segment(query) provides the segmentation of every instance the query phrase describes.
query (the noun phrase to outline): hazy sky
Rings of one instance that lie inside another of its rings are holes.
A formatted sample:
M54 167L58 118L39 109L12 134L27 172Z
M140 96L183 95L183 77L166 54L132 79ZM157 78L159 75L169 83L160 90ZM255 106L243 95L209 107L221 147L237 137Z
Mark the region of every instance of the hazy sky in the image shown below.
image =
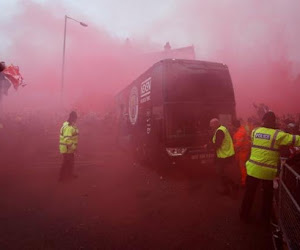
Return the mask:
M221 43L215 44L215 34L223 32L227 36L225 28L234 37L235 41L239 41L243 49L254 45L272 43L269 39L269 33L276 33L289 39L285 42L290 47L296 48L299 41L298 36L298 17L300 0L272 0L272 4L268 1L247 0L243 1L231 0L205 0L201 1L191 0L110 0L89 0L85 1L67 0L0 0L0 7L1 11L0 22L5 25L24 10L26 4L37 3L51 9L52 14L56 15L57 20L61 19L63 27L63 13L67 14L88 24L108 31L112 37L124 39L128 38L156 43L163 46L165 42L170 41L173 47L186 46L193 44L203 57L212 47L216 50L223 49ZM0 32L1 40L0 49L4 49L9 43L11 38L7 36L3 37ZM289 56L297 60L299 56L298 50L291 50ZM284 35L279 34L279 30L284 30ZM60 10L55 13L55 9Z
M91 26L95 26L106 29L113 36L124 39L128 37L142 37L146 35L141 31L150 29L153 22L159 20L173 12L180 0L153 0L149 1L131 0L122 1L120 0L91 0L87 1L65 0L32 0L29 2L35 2L44 5L58 6L64 9L66 14L87 23ZM5 23L8 22L21 12L27 1L23 0L0 0L0 8L1 10L0 21ZM9 42L9 37L1 37L0 49ZM160 42L164 37L163 33L162 36L151 37L152 41ZM61 18L63 23L63 15Z

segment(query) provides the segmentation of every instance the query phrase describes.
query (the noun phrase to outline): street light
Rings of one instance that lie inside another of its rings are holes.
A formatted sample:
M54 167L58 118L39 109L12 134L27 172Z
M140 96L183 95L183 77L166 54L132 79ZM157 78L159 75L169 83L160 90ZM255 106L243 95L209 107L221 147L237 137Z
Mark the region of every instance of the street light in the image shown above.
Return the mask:
M80 24L81 26L85 27L89 26L87 24L79 21L66 15L65 15L64 32L63 50L62 66L61 81L61 104L63 104L63 98L64 82L64 75L65 59L65 53L66 37L67 20L68 19L70 19Z

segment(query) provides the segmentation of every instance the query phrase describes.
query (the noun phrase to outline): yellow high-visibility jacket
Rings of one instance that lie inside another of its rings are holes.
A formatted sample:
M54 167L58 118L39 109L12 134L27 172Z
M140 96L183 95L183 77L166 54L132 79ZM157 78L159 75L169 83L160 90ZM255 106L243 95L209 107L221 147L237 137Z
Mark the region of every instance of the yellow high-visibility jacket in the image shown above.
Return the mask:
M247 172L248 175L259 179L266 180L272 180L276 177L278 168L280 165L280 155L279 150L280 146L290 146L288 145L300 146L300 136L293 135L279 130L262 127L258 127L252 131L252 139L251 154L249 159L246 164Z
M234 155L235 154L233 142L231 136L229 132L225 126L220 126L216 131L213 138L213 143L217 142L216 141L216 135L218 130L224 131L223 132L225 136L222 143L221 147L217 149L216 153L218 158L226 158Z
M75 152L77 148L79 131L77 127L74 125L69 125L69 122L64 122L64 123L60 130L60 143L59 147L60 151L61 154L68 153L73 153Z

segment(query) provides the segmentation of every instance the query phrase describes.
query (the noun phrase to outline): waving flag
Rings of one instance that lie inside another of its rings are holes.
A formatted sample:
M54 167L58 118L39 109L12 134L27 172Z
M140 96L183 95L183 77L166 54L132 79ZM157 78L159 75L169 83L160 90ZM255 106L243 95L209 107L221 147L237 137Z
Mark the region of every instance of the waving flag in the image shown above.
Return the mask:
M3 72L4 73L6 78L10 81L16 90L17 90L19 86L23 86L24 87L26 85L23 78L21 74L20 75L19 67L12 64L6 68Z

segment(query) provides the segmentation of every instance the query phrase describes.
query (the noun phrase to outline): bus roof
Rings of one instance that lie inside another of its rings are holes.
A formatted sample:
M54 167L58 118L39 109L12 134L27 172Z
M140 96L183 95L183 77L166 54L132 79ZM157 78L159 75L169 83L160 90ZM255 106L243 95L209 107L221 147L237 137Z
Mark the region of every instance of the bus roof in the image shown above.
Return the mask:
M157 62L145 71L143 72L128 85L121 90L117 92L116 97L123 93L122 92L128 88L144 75L151 71L156 67L159 65L169 64L179 64L187 67L188 68L194 68L212 70L224 70L228 71L228 68L226 64L214 62L205 61L197 60L176 59L174 59L168 58L170 59L164 59Z
M225 69L227 70L228 68L226 64L215 62L205 61L199 60L195 60L177 59L164 59L154 64L151 68L156 66L158 64L163 63L167 63L171 64L173 63L184 64L188 66L197 66L197 68L210 69Z

